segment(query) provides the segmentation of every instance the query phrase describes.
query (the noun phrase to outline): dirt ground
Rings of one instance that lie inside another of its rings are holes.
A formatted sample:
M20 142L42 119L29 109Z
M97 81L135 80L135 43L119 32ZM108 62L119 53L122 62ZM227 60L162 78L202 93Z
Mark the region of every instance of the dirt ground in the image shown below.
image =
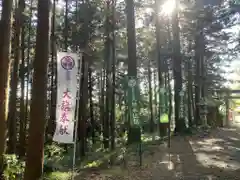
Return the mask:
M102 171L94 172L84 179L99 180L162 180L160 179L169 180L175 180L179 179L188 180L240 180L240 127L236 127L229 128L224 128L212 130L210 133L185 137L173 137L171 143L171 149L168 148L166 143L152 147L152 151L143 152L143 164L141 168L138 166L137 157L127 159L127 165L123 166L113 167L110 169ZM79 176L76 180L83 180L83 178Z

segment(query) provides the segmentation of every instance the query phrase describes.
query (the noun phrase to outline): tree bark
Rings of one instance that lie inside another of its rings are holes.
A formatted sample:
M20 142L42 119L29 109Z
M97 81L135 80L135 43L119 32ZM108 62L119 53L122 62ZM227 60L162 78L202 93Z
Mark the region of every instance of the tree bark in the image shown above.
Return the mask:
M14 153L16 152L17 136L17 119L16 115L17 91L19 76L19 66L20 62L21 48L20 44L21 40L21 34L23 23L23 14L25 6L25 1L23 0L19 0L18 7L15 12L15 18L14 27L15 29L13 47L14 54L14 58L13 69L10 83L11 83L10 87L11 87L10 93L9 104L8 123L9 127L8 128L9 132L8 153Z
M199 43L200 39L200 34L197 34L195 38L195 65L196 63L195 70L196 72L194 84L195 86L195 107L196 105L195 112L195 122L197 126L201 124L200 119L200 109L199 105L201 96L201 90L200 77L201 69L200 67L201 63L200 59L201 59ZM199 26L197 29L198 32L199 28Z
M91 66L88 71L89 81L89 108L90 116L91 126L91 130L92 144L95 144L96 140L95 142L95 128L96 130L94 115L93 97L93 84L92 71Z
M57 89L57 71L56 52L56 46L55 27L55 18L56 4L56 0L54 0L53 3L52 15L51 24L51 64L50 69L51 67L51 89L50 108L50 118L48 121L47 129L46 131L48 135L48 141L52 142L52 138L54 134L56 123L55 125L56 117L56 107Z
M163 112L164 114L164 103L162 98L162 94L160 93L160 89L163 88L164 88L163 70L163 60L161 56L161 52L160 33L160 21L159 17L160 9L161 4L159 0L157 0L155 1L156 13L155 11L156 17L156 31L155 29L156 37L156 45L157 57L157 61L158 79L158 84L159 88L158 95L158 99L159 103L158 108L158 116L157 120L159 128L159 136L164 136L165 134L165 129L163 124L161 123L160 122L160 117Z
M181 66L182 62L180 42L180 34L179 21L178 12L179 4L178 0L176 2L176 7L174 12L173 13L173 21L172 25L173 31L173 66L174 86L174 92L175 112L175 124L176 122L175 132L183 132L185 128L185 122L183 117L180 117L180 104L182 100L183 102L183 97L180 97L180 93L182 90L182 68Z
M25 155L25 150L26 142L25 144L26 136L26 127L25 110L25 91L26 93L25 86L25 49L25 30L23 27L21 34L22 32L21 39L21 45L22 53L21 51L22 58L21 56L22 61L20 67L20 73L21 87L21 91L20 108L20 123L19 138L18 149L18 153L20 157L24 157Z
M188 112L188 122L189 128L192 128L193 124L193 111L194 113L192 103L193 103L192 98L193 91L192 86L193 79L192 77L193 75L192 72L193 74L192 67L193 69L192 64L192 60L190 56L189 58L186 64L187 64L187 96ZM191 42L189 42L189 46L188 51L190 53L192 48L191 47Z
M9 88L10 64L10 46L11 24L11 19L12 11L11 13L13 2L12 0L3 0L2 3L2 14L0 24L0 179L3 179L2 175L3 171L3 154L5 153L6 131L7 126L6 125L8 110L7 105L8 107L8 92Z
M126 4L127 24L127 31L128 55L128 77L132 77L136 79L137 79L137 66L136 47L136 41L135 22L134 2L134 0L126 0ZM131 144L136 142L139 138L136 136L140 136L140 127L138 126L133 126L132 127L131 122L129 122L130 127L129 125L128 140L128 144ZM131 114L132 102L129 103L128 112L130 112ZM130 113L128 117L130 120ZM131 100L129 97L129 101L131 101L132 97Z
M111 7L112 13L112 21L111 25L112 41L112 76L111 101L111 107L110 122L111 140L111 150L114 150L115 148L115 128L116 120L115 109L116 103L115 105L116 100L115 98L116 74L116 55L115 50L116 52L115 45L115 12L116 0L112 0L112 9Z
M153 103L152 99L153 95L152 94L152 77L151 66L151 62L149 59L148 70L148 76L149 92L149 102L150 118L150 132L153 133L154 131L154 125L155 127L154 123L153 110Z
M49 54L49 22L50 0L38 0L38 17L37 15L38 22L37 28L36 47L36 53L35 58L33 64L34 72L33 77L32 94L32 98L30 116L30 121L29 132L27 153L26 160L26 166L24 176L24 180L36 180L41 178L43 165L44 151L43 152L44 146L44 140L46 117L46 108L47 102L46 98L47 88L47 69Z
M82 86L82 97L81 103L79 107L81 107L81 117L80 126L81 138L81 142L80 153L82 157L85 156L87 145L87 136L86 130L88 129L88 125L90 124L87 123L88 113L88 73L89 59L88 55L87 55L83 57L83 62L84 60L83 67L84 65L83 70Z

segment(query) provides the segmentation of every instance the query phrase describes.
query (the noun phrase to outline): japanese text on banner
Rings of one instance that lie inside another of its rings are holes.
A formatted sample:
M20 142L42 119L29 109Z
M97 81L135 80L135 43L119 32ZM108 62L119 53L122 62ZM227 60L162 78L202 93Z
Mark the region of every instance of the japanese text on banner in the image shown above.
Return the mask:
M74 125L74 118L76 106L77 83L78 63L77 58L78 60L78 55L74 53L58 52L57 65L58 65L57 88L57 92L56 125L56 129L54 135L53 140L60 143L73 143Z

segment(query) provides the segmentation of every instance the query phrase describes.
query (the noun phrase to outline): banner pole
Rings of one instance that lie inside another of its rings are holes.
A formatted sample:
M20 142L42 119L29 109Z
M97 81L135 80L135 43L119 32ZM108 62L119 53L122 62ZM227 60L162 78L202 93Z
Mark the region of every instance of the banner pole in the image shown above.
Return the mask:
M140 127L139 126L140 130L140 136L139 149L140 163L140 167L142 167L142 128Z
M77 141L78 127L79 111L79 105L80 97L81 81L81 77L82 61L82 52L80 52L80 55L78 69L78 81L79 81L77 89L77 96L76 113L75 128L74 139L74 143L73 154L72 171L72 180L74 180L75 176L75 172L76 160L76 151Z

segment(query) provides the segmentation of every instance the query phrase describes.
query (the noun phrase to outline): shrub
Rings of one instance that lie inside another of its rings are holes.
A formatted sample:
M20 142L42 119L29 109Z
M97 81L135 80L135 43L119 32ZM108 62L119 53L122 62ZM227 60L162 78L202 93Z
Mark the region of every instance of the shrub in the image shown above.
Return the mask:
M50 145L48 145L46 146L44 152L45 150L44 161L44 171L45 173L49 173L54 171L60 168L61 168L60 165L61 164L60 162L63 158L64 157L63 155L64 149L54 144Z
M5 156L4 154L4 162L5 166L4 173L4 178L7 180L17 180L21 179L22 174L23 175L25 164L23 161L19 160L17 156L15 154L11 155L6 154Z

